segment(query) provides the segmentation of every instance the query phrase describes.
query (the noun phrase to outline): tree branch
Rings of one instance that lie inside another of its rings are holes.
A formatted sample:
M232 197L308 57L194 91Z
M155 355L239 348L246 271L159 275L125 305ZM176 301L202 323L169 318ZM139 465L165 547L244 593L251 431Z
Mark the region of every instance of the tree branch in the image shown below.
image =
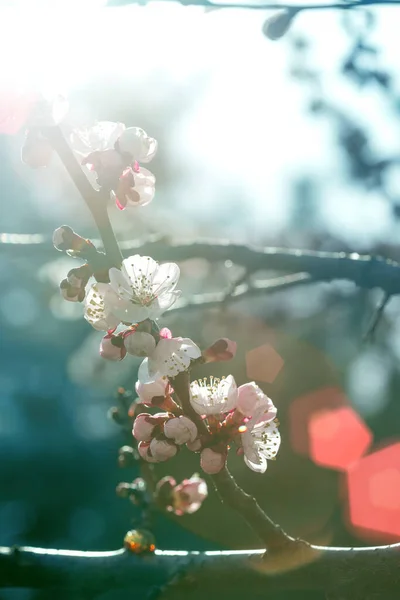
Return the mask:
M42 128L44 133L52 145L92 214L103 242L104 248L110 264L119 267L122 261L122 256L110 222L107 210L108 194L101 190L95 190L86 176L62 132L58 126Z
M227 466L218 473L210 476L222 501L235 510L242 516L264 543L268 551L276 551L288 546L288 544L300 544L305 546L309 546L306 542L292 538L279 526L272 521L261 508L255 499L240 488L230 473Z
M246 268L249 274L262 270L272 270L289 273L300 280L307 275L314 281L348 280L365 289L380 288L390 295L400 294L400 264L395 261L376 256L339 252L325 252L267 247L263 248L234 244L224 240L203 240L199 242L183 241L172 242L168 238L157 236L145 241L119 243L124 257L136 253L152 256L157 261L182 261L195 258L202 258L213 263L229 261ZM28 251L31 255L45 253L46 244L51 244L50 239L40 235L23 235L2 233L0 237L0 250L8 250L12 248L13 255L18 255L18 250L25 257ZM266 290L270 287L266 282Z
M341 2L308 4L287 4L271 3L225 2L221 3L208 0L179 0L180 4L184 6L200 6L212 9L220 8L242 8L260 10L284 10L300 12L306 10L320 10L331 9L348 10L365 6L380 5L395 5L399 4L399 0L362 0L355 2L339 3ZM152 0L109 0L109 6L117 6L131 4L148 4ZM168 2L173 0L164 0Z
M11 587L86 589L89 593L134 586L136 592L163 585L179 574L186 576L191 583L190 588L183 586L174 587L174 599L204 598L204 591L208 592L210 598L218 598L223 592L231 598L242 598L245 591L255 594L275 590L306 589L324 590L327 594L340 592L340 598L356 597L365 600L371 597L393 600L397 597L400 580L400 543L389 546L362 548L332 548L312 546L301 554L291 555L285 552L280 556L265 554L264 550L195 552L158 550L152 555L136 555L124 550L109 552L85 552L24 547L16 548L0 548L0 587Z

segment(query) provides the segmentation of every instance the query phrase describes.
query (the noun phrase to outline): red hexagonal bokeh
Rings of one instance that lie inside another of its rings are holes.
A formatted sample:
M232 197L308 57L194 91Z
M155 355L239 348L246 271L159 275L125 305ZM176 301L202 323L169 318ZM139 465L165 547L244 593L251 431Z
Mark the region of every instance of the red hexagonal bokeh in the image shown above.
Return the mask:
M359 531L372 534L379 534L397 538L400 538L400 441L364 457L350 468L347 473L347 480L350 524Z
M246 357L246 368L247 376L252 380L256 380L268 383L272 383L276 378L283 366L284 362L283 358L278 353L270 344L265 344L247 352Z
M290 433L292 446L295 451L300 454L309 455L310 448L309 431L309 423L312 416L322 410L335 409L349 405L348 399L340 388L334 387L323 387L298 397L290 405L288 414L290 426Z
M373 440L373 435L360 417L350 406L332 409L326 409L315 412L310 417L308 425L310 455L316 464L339 470L346 470L366 452Z

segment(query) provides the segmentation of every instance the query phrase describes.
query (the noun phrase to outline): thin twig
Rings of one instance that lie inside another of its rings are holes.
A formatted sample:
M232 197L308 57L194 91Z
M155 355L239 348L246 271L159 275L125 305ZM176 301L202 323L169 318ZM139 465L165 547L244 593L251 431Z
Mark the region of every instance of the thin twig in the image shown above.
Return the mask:
M383 297L381 301L378 305L375 311L368 328L364 336L363 341L365 342L369 342L373 340L377 327L383 315L384 310L391 298L391 294L387 293Z

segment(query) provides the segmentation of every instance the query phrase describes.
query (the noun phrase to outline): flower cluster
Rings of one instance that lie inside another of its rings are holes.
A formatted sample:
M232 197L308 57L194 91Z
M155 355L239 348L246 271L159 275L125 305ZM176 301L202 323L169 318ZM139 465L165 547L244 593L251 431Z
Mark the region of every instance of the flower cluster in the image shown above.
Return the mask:
M120 361L128 354L144 358L139 368L136 386L137 399L126 414L128 423L133 419L132 433L137 442L138 456L151 464L163 462L175 457L183 447L200 454L200 466L205 473L217 475L225 466L231 444L237 445L237 454L243 456L246 465L255 472L265 473L268 460L274 460L280 445L276 407L254 381L238 387L232 375L220 379L212 378L190 382L189 371L193 364L232 360L236 353L236 343L226 338L219 339L203 352L190 338L174 337L169 329L159 327L158 321L162 314L174 305L181 293L177 288L180 272L176 263L159 264L149 256L134 255L122 261L121 265L111 267L91 242L78 235L69 227L63 226L54 232L53 240L55 247L88 262L79 268L71 270L61 284L61 293L68 301L84 301L84 317L95 330L105 332L100 344L100 354L104 359ZM139 164L149 162L157 151L157 142L138 127L125 128L121 123L102 122L90 129L73 132L70 142L83 163L96 173L97 183L111 194L120 209L148 204L154 196L155 177ZM207 485L197 474L179 484L169 476L161 480L156 488L155 497L168 510L177 515L196 512L207 495ZM120 465L127 464L135 452L129 446L120 456ZM97 281L88 286L91 276Z
M238 387L230 374L227 378L195 381L190 385L190 406L199 416L205 427L200 432L195 421L184 414L182 409L171 397L172 390L166 378L161 378L151 383L137 383L138 402L148 406L163 408L165 412L160 412L155 414L141 413L136 417L133 427L133 434L139 443L138 449L141 457L148 462L162 462L176 455L180 447L186 444L188 449L200 453L200 463L204 472L211 474L217 474L225 465L229 445L232 441L238 445L238 454L243 454L246 465L255 472L264 473L267 468L267 460L274 460L279 449L280 439L276 418L277 410L273 403L253 381Z
M109 191L118 208L122 210L127 207L145 206L152 201L155 191L155 177L148 169L141 167L139 163L149 163L154 157L157 150L157 141L153 138L149 137L144 130L138 127L132 127L126 128L123 123L99 122L93 127L86 129L77 129L72 132L70 140L72 148L81 159L82 164L96 173L98 186Z

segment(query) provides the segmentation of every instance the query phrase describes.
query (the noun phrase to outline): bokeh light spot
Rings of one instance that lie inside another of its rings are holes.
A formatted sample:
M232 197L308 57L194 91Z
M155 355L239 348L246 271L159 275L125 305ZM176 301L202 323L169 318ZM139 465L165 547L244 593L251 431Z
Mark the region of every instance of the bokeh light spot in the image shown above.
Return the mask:
M400 441L364 457L350 468L347 473L347 478L350 524L359 531L366 533L372 533L385 534L391 537L400 537Z
M271 383L276 379L283 366L284 362L282 358L270 344L265 344L247 352L246 359L246 368L247 376L252 380L256 380L264 382Z
M324 410L333 410L350 405L343 391L336 387L323 387L298 397L291 403L288 413L289 417L290 431L291 441L294 451L300 454L309 455L310 448L309 431L309 423L313 415Z
M310 455L316 464L334 469L345 470L366 452L372 441L373 437L371 432L362 420L351 407L344 407L333 409L327 409L313 413L309 421Z

